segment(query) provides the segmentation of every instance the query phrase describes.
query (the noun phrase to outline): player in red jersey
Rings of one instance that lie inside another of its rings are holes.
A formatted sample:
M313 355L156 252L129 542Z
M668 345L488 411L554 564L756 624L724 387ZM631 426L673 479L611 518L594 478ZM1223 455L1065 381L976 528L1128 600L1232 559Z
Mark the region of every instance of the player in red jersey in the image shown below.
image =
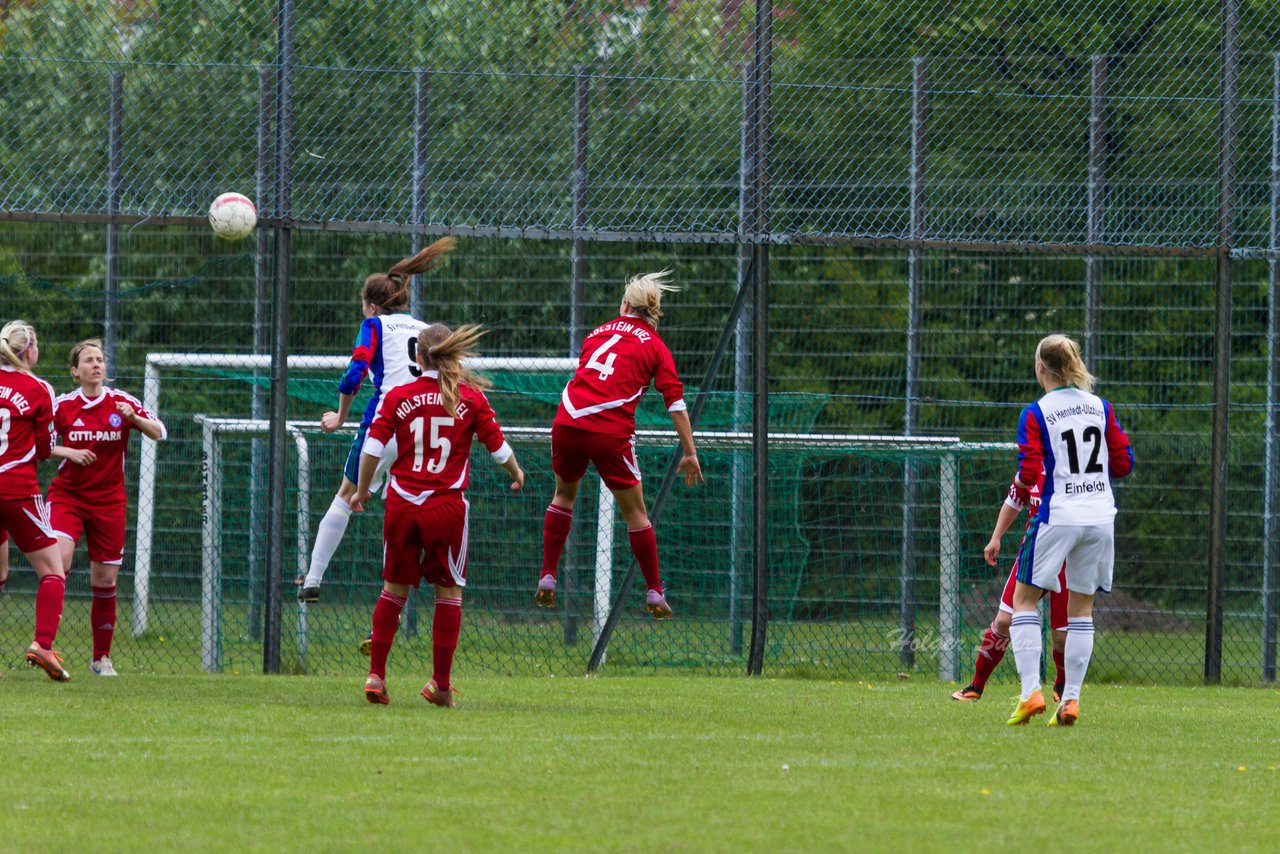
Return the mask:
M656 537L647 515L634 443L635 412L639 399L653 381L662 395L674 425L684 454L678 466L687 486L693 486L703 479L679 378L670 352L657 334L662 294L677 289L665 283L669 270L632 278L627 282L617 318L593 330L583 342L578 370L565 387L552 430L552 465L556 478L556 492L544 516L542 568L535 598L537 605L553 607L557 568L570 528L580 482L590 462L612 493L627 524L630 547L643 572L647 588L646 607L655 620L673 616L661 583Z
M469 374L461 365L484 330L466 324L455 331L439 323L420 331L415 357L422 376L385 393L370 426L361 451L357 488L350 506L355 513L364 510L384 447L395 441L398 453L390 468L384 524L384 587L373 612L370 671L364 689L368 702L387 704L386 664L409 589L425 580L435 585L435 603L432 627L433 675L420 692L427 701L442 707L456 706L450 672L461 624L461 590L466 584L469 506L465 493L469 480L469 456L473 436L478 436L493 458L511 476L513 491L523 487L525 476L504 436L482 388L489 384Z
M54 447L53 419L54 395L51 386L31 372L40 359L36 329L17 319L0 329L0 526L24 554L39 578L36 600L35 637L26 654L27 663L43 669L54 681L69 681L70 677L63 665L60 654L52 649L63 610L65 577L45 501L40 493L36 470L39 461L51 458Z
M1016 557L1002 593L996 616L984 634L975 665L974 677L969 685L951 695L954 700L968 702L980 700L987 681L1002 659L1008 647L1010 623L1013 612L1013 594L1017 578L1018 562ZM1000 552L1002 538L1024 506L1028 506L1028 528L1038 512L1040 501L1040 483L1027 489L1012 484L1002 506L990 540L984 549L984 557L989 565L996 566ZM1066 637L1067 617L1066 609L1067 595L1064 587L1060 592L1050 593L1050 623L1053 635L1053 658L1056 673L1054 687L1055 702L1061 695L1065 679L1063 652ZM1065 564L1059 580L1065 585Z
M55 432L61 440L54 453L64 458L49 489L50 519L58 540L63 571L70 574L75 549L83 534L87 541L92 599L90 618L93 643L90 671L99 676L117 676L109 655L116 621L116 582L125 547L126 507L124 460L131 432L136 430L154 441L164 440L167 434L164 424L133 396L105 384L106 364L101 340L90 338L75 345L70 352L70 374L79 384L79 389L55 399Z

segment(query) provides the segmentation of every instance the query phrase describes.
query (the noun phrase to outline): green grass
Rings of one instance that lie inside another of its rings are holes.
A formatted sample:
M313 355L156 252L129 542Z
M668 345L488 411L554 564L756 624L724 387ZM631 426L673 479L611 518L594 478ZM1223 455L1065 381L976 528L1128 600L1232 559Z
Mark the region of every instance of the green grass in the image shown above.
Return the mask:
M418 678L398 669L393 651L390 707L372 707L361 699L360 678L132 675L113 681L80 676L64 686L28 669L12 670L0 683L0 746L7 792L0 814L0 848L17 851L438 850L933 850L948 846L1056 850L1277 850L1280 825L1270 817L1280 797L1280 693L1274 690L1087 686L1081 722L1074 730L1004 727L1009 705L997 687L978 705L946 700L948 688L932 681L832 682L693 677L542 678L475 676L462 680L462 708L438 710L417 697Z

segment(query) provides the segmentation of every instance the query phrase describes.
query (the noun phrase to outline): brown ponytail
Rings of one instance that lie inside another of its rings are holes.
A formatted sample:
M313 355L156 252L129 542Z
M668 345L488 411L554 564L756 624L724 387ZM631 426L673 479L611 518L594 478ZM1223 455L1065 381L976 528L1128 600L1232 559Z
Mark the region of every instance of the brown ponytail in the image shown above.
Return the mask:
M437 371L444 407L450 415L456 417L460 396L459 385L464 384L483 390L492 384L486 379L473 375L462 366L462 360L475 355L474 346L488 331L477 325L467 324L454 330L440 323L428 326L419 333L418 340L419 359L425 368Z
M1054 334L1043 338L1036 348L1036 358L1041 364L1044 371L1067 385L1075 387L1087 392L1092 392L1095 378L1087 369L1082 358L1078 343L1066 335Z
M439 259L453 249L457 243L454 237L444 237L434 242L412 257L401 260L385 273L373 274L366 278L362 290L362 299L387 313L403 312L409 305L409 278L413 275L431 270L439 265Z

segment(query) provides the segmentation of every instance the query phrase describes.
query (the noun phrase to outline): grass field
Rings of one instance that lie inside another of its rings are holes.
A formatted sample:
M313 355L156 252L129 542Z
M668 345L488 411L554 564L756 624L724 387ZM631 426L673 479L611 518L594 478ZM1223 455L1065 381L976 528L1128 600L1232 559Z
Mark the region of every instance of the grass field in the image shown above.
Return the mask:
M1280 850L1280 726L1280 692L1274 690L1087 686L1080 724L1073 730L1004 727L1009 703L996 685L981 704L958 705L934 682L852 683L709 677L473 678L465 681L459 710L438 710L417 697L418 680L396 672L393 653L390 707L371 707L361 698L361 678L133 675L113 681L80 676L64 686L23 668L0 680L6 806L0 812L0 849L17 851L404 850L925 850L947 846L1061 850Z

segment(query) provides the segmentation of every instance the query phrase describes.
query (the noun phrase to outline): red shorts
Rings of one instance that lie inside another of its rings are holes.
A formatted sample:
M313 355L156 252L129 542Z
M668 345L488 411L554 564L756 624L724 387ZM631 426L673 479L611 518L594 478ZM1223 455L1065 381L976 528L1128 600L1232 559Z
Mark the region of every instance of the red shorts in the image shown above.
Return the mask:
M116 506L87 505L61 494L53 493L49 502L52 527L57 536L78 544L83 534L86 538L89 560L101 564L117 566L122 565L125 543L126 515L125 503L121 502Z
M469 505L462 493L450 493L432 498L419 507L391 492L384 513L384 581L418 588L422 580L444 587L466 586Z
M624 437L601 434L559 424L552 424L552 469L562 480L572 483L579 481L585 474L588 463L593 464L607 487L612 490L624 490L640 484L642 479L634 445L634 436Z
M42 496L37 494L20 500L8 500L0 501L0 526L13 540L18 549L26 555L57 544L49 516L49 507Z
M1067 627L1067 602L1068 596L1065 578L1065 570L1066 566L1065 561L1059 573L1059 592L1049 591L1050 628L1055 631L1065 631ZM1000 605L1000 610L1013 614L1013 595L1017 579L1018 563L1016 559L1001 596Z

